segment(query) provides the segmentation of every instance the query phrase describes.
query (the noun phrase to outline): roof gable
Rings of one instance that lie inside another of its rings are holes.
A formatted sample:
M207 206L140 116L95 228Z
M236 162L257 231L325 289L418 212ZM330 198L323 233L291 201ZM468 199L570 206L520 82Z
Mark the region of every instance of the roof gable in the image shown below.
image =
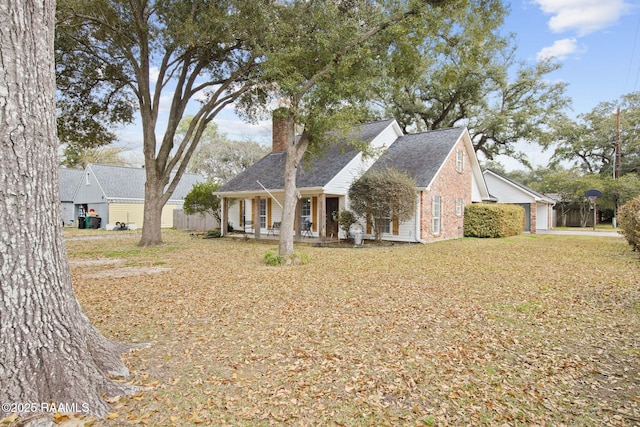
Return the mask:
M548 203L555 203L554 200L530 188L496 172L490 169L488 169L483 172L484 176L489 175L495 178L508 185L517 189L538 201L542 201Z
M323 187L358 155L360 151L352 145L341 141L330 145L319 153L310 155L302 161L297 171L296 183L297 189ZM220 187L217 193L264 191L261 185L270 190L284 189L284 173L286 157L286 152L272 152L267 155L250 167ZM369 144L396 120L392 119L364 124L350 136L365 143Z
M451 128L414 134L405 135L394 142L373 166L370 170L378 171L392 167L411 176L416 182L417 187L427 188L435 177L464 132L464 128Z
M60 200L64 202L72 202L74 199L80 184L84 176L84 170L78 169L59 168L58 172L59 180Z

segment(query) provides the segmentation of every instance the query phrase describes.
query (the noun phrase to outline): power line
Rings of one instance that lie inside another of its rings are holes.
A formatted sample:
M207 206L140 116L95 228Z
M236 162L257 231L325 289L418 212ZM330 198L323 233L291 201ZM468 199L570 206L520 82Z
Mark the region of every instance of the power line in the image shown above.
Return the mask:
M625 81L624 88L625 92L627 89L632 68L633 68L633 61L635 57L636 45L637 45L638 35L640 31L640 16L637 23L633 46L627 74ZM634 86L632 92L636 90L640 76L640 65L639 63Z

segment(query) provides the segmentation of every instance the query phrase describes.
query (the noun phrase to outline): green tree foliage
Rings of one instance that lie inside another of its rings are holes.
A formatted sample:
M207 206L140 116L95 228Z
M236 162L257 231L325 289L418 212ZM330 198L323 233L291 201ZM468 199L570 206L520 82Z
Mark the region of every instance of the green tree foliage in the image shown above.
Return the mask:
M205 215L207 213L213 215L220 223L221 219L220 211L221 205L221 201L219 196L212 194L218 189L220 185L211 181L207 181L202 183L196 183L191 190L185 197L183 208L184 212L188 215L197 214Z
M320 152L326 143L353 130L354 126L368 114L367 105L385 74L383 70L394 58L389 55L392 50L401 49L410 52L414 41L426 37L427 33L437 31L439 23L437 18L458 7L458 3L439 0L410 0L405 2L353 0L318 2L296 1L275 4L271 20L278 23L268 35L261 71L263 83L258 90L249 92L242 99L240 107L248 117L256 117L263 113L266 106L273 105L272 101L281 107L273 113L291 123L289 137L286 145L285 190L281 227L285 229L293 229L296 205L296 170L306 153ZM281 232L279 250L280 255L293 254L293 235ZM294 138L294 125L301 129L300 138Z
M621 153L620 176L640 170L640 91L622 96L619 100L599 103L591 112L579 115L576 121L565 116L551 122L557 142L553 160L567 162L589 174L600 174L604 176L613 176L613 169L615 150L617 139L617 108L620 107L620 133Z
M265 0L226 0L213 2L206 0L136 0L60 0L57 5L58 37L56 46L62 111L66 117L64 103L68 103L70 112L85 110L106 129L112 120L108 120L112 111L116 120L130 120L129 112L135 106L139 111L142 128L146 175L144 223L140 246L161 244L161 213L163 207L174 191L208 125L223 108L232 103L253 85L259 58L263 58L259 40L267 34L274 23L271 11L275 4ZM179 142L175 139L177 128L189 104L199 101L199 108ZM161 109L167 109L168 119L159 121ZM91 105L108 107L92 114ZM165 97L170 100L168 107L160 103Z
M411 219L415 213L416 193L416 184L413 178L392 168L381 171L369 171L352 184L348 192L352 210L372 224L373 223L376 240L381 240L384 227L391 221L405 221Z
M226 182L266 155L269 151L268 147L251 140L234 141L219 133L217 125L212 121L203 133L197 148L189 163L188 172L199 174L210 180L220 183ZM176 138L181 139L187 132L192 116L188 116L183 119L178 128Z
M596 189L603 192L603 198L598 200L597 202L600 209L604 208L613 209L613 194L605 190L607 184L607 180L596 174L586 175L577 170L567 170L560 172L545 176L540 183L534 186L536 190L546 194L555 194L556 201L556 209L560 216L561 225L566 226L567 215L570 209L577 207L580 212L580 222L583 227L587 225L591 203L587 197L585 197L585 192L592 189Z
M80 147L76 145L66 145L64 151L62 165L69 168L85 168L90 163L97 163L118 166L126 166L130 164L123 156L127 149L120 147L112 146L84 147Z
M381 100L388 113L397 119L405 131L430 130L466 124L469 129L475 150L483 152L489 160L500 154L506 154L526 162L525 158L515 151L513 144L521 139L546 145L551 142L545 126L570 102L564 95L565 83L550 83L546 77L560 66L546 61L529 66L517 61L513 36L505 37L499 34L506 11L500 0L472 0L464 3L464 7L452 11L448 10L432 18L437 22L438 30L436 34L421 41L419 51L398 49L394 52L395 60L381 89Z

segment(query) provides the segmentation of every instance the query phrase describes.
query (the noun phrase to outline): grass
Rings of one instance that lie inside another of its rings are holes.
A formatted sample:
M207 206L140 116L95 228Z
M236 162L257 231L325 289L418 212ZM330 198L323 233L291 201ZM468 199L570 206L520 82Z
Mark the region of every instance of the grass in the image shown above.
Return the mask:
M153 274L86 279L97 270L114 268L113 264L72 266L76 294L88 316L106 336L121 342L151 342L151 347L124 355L133 383L154 388L131 398L114 399L111 418L97 421L94 426L150 425L155 426L243 426L520 425L631 426L640 423L640 262L623 239L574 236L514 237L507 239L463 239L427 245L400 245L362 250L303 247L310 262L290 268L272 268L262 258L274 245L219 239L192 239L186 233L166 232L164 247L139 250L135 232L111 238L66 240L70 259L105 258L117 253L123 265L160 265L171 270Z

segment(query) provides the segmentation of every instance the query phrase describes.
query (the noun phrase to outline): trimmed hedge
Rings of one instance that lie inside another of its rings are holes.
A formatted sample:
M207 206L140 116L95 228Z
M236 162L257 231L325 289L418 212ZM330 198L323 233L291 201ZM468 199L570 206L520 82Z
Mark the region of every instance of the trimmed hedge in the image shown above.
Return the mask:
M630 200L620 207L618 211L617 218L619 227L622 229L622 233L634 250L640 250L640 197Z
M505 204L471 204L465 207L464 222L464 237L497 238L512 236L521 234L524 228L525 220L525 211L521 206Z

